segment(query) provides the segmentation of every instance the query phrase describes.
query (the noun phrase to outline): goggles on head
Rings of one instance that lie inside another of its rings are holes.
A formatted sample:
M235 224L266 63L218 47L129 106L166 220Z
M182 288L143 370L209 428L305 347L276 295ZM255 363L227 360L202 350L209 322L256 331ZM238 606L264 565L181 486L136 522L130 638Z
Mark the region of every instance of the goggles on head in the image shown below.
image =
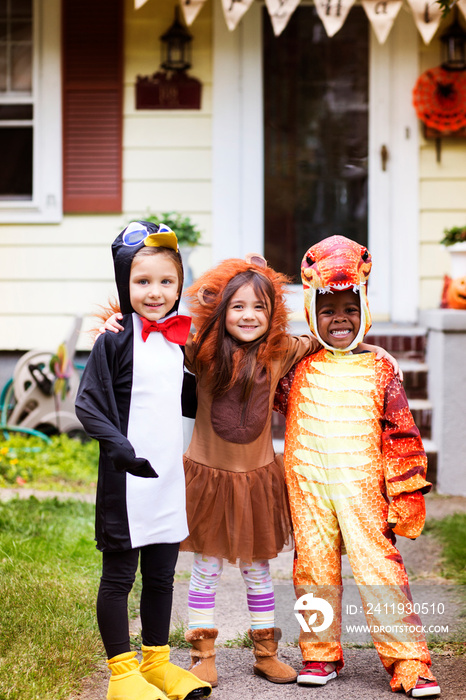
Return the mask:
M178 251L178 243L176 235L168 226L162 223L159 226L157 233L151 233L139 222L131 222L122 235L122 241L123 245L130 247L142 244L151 247L166 247Z

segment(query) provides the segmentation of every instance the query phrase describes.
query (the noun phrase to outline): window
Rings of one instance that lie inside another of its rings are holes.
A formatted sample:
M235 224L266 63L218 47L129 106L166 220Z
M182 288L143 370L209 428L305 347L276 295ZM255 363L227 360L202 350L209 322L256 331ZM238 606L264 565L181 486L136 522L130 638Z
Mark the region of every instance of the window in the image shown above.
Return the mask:
M9 166L0 169L0 199L5 200L25 199L31 201L33 186L32 180L33 158L33 102L32 98L33 28L32 0L0 0L0 94L11 102L0 105L0 151Z
M61 176L60 157L61 148L60 129L61 108L60 99L60 37L59 28L60 0L0 0L0 151L2 155L2 167L0 171L0 222L7 223L59 221L61 217L60 180Z

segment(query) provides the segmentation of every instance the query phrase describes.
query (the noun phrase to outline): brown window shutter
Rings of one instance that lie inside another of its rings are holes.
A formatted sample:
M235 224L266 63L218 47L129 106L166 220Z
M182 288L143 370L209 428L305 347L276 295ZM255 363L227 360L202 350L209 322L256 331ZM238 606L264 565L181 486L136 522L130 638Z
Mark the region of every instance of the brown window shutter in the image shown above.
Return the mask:
M122 73L123 1L118 0L63 0L63 147L64 211L68 213L120 212L122 197Z

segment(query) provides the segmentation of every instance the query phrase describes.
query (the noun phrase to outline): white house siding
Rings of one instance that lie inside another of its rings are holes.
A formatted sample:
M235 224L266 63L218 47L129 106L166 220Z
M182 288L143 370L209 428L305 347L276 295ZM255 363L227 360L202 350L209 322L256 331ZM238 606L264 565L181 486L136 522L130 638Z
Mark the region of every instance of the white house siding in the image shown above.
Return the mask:
M201 110L136 110L134 85L137 75L147 76L155 73L160 64L160 37L170 26L174 18L175 2L151 0L138 11L133 10L134 0L126 0L125 23L123 174L123 208L129 218L142 217L148 212L178 211L191 217L203 232L202 246L195 250L189 260L196 275L210 265L212 189L212 3L207 3L189 29L193 37L192 48L192 68L188 73L202 82Z
M443 284L443 275L449 273L449 256L445 248L438 243L443 236L443 228L466 225L466 140L443 138L441 142L441 162L437 164L435 146L435 141L425 139L422 134L420 143L420 308L435 308L439 306ZM420 74L429 68L440 65L441 61L440 41L436 39L426 48L420 39ZM420 133L424 134L420 124Z
M54 349L66 336L75 315L85 315L94 313L99 303L104 303L110 294L114 294L113 274L110 252L110 241L122 227L122 217L108 216L66 216L60 225L3 225L0 230L0 298L1 350L24 350L32 348ZM82 348L89 346L89 337L84 332L80 344ZM96 321L87 319L87 328Z
M78 349L88 349L92 341L86 331L96 325L94 314L115 292L110 246L113 239L129 220L142 217L148 212L177 211L191 217L203 232L203 246L194 252L190 261L196 273L208 267L210 260L211 216L211 98L212 91L211 26L211 9L207 7L202 10L191 30L193 37L191 74L202 81L202 110L166 111L135 111L135 83L137 75L151 75L158 69L160 62L160 37L174 21L174 3L153 1L135 12L132 0L125 1L124 109L123 140L123 213L119 215L65 215L59 224L3 224L0 229L0 350L55 349L68 333L75 315L86 316Z
M65 215L60 223L1 223L0 233L0 350L26 350L33 347L54 349L67 333L74 315L86 315L85 330L96 324L92 313L115 292L110 247L111 241L130 219L143 216L150 210L156 212L175 210L192 217L203 232L203 245L194 251L190 261L196 275L212 264L212 162L213 2L207 3L190 29L193 36L193 67L189 73L202 81L202 108L198 111L135 111L134 88L137 75L150 75L156 71L160 62L160 36L173 22L174 4L171 0L151 0L139 10L134 10L133 0L125 0L124 117L123 142L123 213L119 215ZM444 274L449 271L449 256L439 243L443 228L466 223L466 141L443 139L441 163L436 163L434 143L421 138L419 154L420 172L419 194L420 258L420 307L438 307ZM419 73L440 63L440 45L437 39L427 48L419 38ZM89 336L83 332L79 347L83 349L90 346ZM56 125L52 123L54 138L60 138ZM61 114L61 105L56 104L56 113ZM59 81L59 59L55 79Z

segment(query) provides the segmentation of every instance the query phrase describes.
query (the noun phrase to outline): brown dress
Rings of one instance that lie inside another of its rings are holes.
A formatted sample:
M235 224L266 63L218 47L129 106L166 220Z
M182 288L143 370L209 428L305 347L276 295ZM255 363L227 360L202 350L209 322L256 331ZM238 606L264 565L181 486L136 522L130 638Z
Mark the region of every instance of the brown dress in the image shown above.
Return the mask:
M240 403L238 387L234 387L222 397L213 401L208 386L208 370L198 376L198 406L192 440L184 457L189 537L181 543L181 551L191 551L226 559L232 563L254 561L273 558L285 548L292 546L292 528L286 491L282 456L275 454L272 441L271 424L274 395L278 382L297 361L316 349L317 341L310 336L289 336L282 357L272 364L271 376L258 369L252 394L246 403ZM188 342L185 359L186 365L191 370L192 347Z

